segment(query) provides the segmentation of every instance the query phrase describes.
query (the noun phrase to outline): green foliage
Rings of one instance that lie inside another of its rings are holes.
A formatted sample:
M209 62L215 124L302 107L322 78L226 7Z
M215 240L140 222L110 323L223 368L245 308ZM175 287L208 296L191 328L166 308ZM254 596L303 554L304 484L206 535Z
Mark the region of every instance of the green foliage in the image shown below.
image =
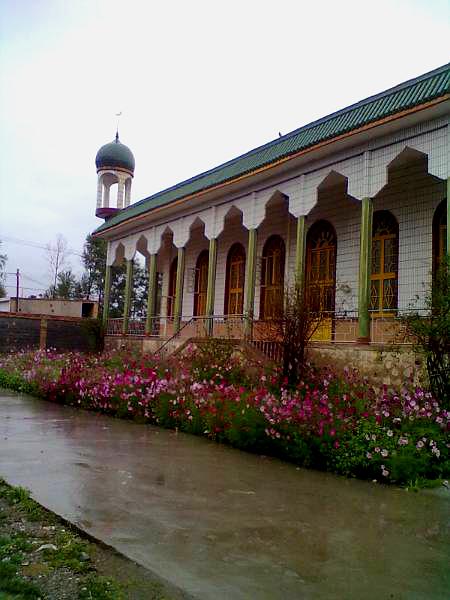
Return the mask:
M10 389L14 391L40 396L38 385L34 382L29 382L24 380L20 373L16 372L12 372L12 373L2 369L0 369L0 388Z
M106 268L106 261L107 245L105 240L99 238L95 238L89 234L86 238L83 250L82 260L85 272L80 282L80 290L83 298L89 299L92 294L97 294L100 298L103 293L105 272Z
M104 334L103 327L102 323L100 319L84 319L81 323L81 329L88 343L88 347L90 352L100 352L103 348Z
M133 269L133 280L132 297L130 315L133 318L144 318L146 315L146 310L148 290L148 272L135 261ZM112 267L112 275L110 299L110 318L119 318L123 317L126 280L126 264Z
M32 550L32 546L28 541L25 535L18 533L10 535L0 536L0 592L8 593L23 600L36 600L43 597L37 586L28 582L17 574L18 569L24 559L26 554Z
M89 561L83 561L81 558L83 553L89 554L89 544L74 537L70 531L65 531L58 534L56 538L55 543L57 550L47 549L43 551L44 556L50 565L56 568L61 567L65 567L70 569L76 573L86 573L91 569Z
M407 332L416 342L416 350L424 356L426 364L431 389L435 397L439 399L443 406L450 410L450 260L447 258L438 270L435 276L432 287L426 298L426 316L416 311L403 318Z
M79 595L79 600L123 600L125 597L121 586L115 582L108 578L96 576L97 575L89 575L85 581Z
M218 380L225 376L228 383L238 385L250 385L252 378L252 369L250 363L243 358L237 348L231 341L224 339L206 338L200 342L189 346L181 352L181 359L189 361L191 373L197 381L203 381Z
M37 521L44 518L47 513L34 501L30 497L30 492L26 489L20 486L12 487L8 486L0 479L0 496L7 500L9 503L14 505L24 513L30 521Z

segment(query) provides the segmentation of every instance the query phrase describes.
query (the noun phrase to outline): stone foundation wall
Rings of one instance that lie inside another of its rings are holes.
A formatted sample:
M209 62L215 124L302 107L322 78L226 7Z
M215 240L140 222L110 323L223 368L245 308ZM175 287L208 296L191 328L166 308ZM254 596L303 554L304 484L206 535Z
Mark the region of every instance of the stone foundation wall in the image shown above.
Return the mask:
M417 385L426 385L427 381L425 364L422 357L415 353L411 346L366 345L346 344L311 344L309 350L309 356L312 362L320 366L327 366L331 365L338 370L342 370L346 367L351 368L356 368L363 374L367 376L372 383L377 385L382 384L399 386L411 380Z

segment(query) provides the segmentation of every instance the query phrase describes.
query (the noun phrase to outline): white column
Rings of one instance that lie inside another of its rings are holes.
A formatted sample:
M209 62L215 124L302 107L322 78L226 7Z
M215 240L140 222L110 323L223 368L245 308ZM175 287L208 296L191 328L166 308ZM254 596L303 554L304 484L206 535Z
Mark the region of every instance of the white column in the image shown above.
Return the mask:
M117 203L117 208L121 210L124 206L124 182L122 178L119 178L118 184Z
M102 207L102 203L103 187L102 180L101 176L98 177L97 190L97 205L96 203L97 208L101 208Z

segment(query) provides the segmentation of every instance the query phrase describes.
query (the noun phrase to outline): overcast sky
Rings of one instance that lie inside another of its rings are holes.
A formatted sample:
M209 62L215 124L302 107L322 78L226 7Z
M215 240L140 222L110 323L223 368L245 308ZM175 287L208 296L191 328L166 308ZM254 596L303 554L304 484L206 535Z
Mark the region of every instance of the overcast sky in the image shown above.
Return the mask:
M141 0L1 0L0 7L0 225L1 252L8 253L7 272L22 271L25 294L37 293L50 282L44 251L39 248L63 233L74 252L81 253L85 236L102 222L95 217L96 187L95 154L100 146L114 139L117 111L122 111L120 138L135 154L136 168L132 189L133 202L216 165L324 115L450 61L450 6L448 0L343 0L339 2L320 0L161 1ZM80 272L80 259L74 254L70 260L73 270ZM21 239L36 246L14 242Z

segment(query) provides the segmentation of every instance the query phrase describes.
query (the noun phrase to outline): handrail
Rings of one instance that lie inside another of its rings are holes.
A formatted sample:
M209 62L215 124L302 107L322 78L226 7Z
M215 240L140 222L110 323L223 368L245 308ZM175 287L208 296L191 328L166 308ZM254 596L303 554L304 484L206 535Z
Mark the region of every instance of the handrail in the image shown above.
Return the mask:
M163 348L167 346L172 340L179 336L180 333L189 325L196 319L196 317L192 317L182 325L182 327L170 337L155 351L154 356L158 356Z

